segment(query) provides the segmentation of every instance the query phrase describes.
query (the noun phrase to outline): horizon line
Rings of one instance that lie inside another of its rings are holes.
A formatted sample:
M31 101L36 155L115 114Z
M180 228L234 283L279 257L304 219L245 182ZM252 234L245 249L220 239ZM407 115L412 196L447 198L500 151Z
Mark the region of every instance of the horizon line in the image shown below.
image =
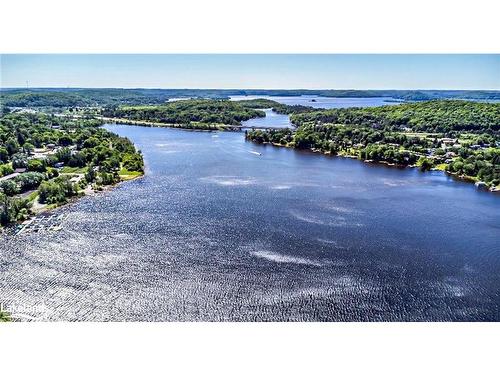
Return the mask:
M135 90L239 90L243 91L245 90L288 91L328 91L326 90L335 91L489 91L500 92L500 88L495 89L479 88L469 89L463 88L459 89L455 88L380 88L301 88L201 88L197 87L193 88L181 88L145 87L92 87L74 86L76 87L68 86L39 86L35 87L15 86L4 87L0 86L0 90L5 89L21 89L25 90L38 89L112 89Z

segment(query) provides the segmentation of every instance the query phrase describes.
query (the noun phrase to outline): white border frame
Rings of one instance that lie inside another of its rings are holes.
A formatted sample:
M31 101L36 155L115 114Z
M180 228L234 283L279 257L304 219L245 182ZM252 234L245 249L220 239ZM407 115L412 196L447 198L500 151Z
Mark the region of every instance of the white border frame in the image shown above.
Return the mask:
M226 0L140 1L120 0L76 0L71 2L60 0L2 2L0 20L0 53L325 53L499 53L498 22L500 3L496 0L476 0L472 2L445 0L402 1L398 0L360 0L340 1L324 0L294 1L259 0L247 1ZM243 324L115 323L71 324L16 323L0 325L0 338L2 342L1 367L3 373L49 373L53 374L90 373L242 373L259 374L330 373L337 369L343 373L418 374L486 374L499 369L496 360L500 327L499 323L487 324L415 324L411 323L351 324Z

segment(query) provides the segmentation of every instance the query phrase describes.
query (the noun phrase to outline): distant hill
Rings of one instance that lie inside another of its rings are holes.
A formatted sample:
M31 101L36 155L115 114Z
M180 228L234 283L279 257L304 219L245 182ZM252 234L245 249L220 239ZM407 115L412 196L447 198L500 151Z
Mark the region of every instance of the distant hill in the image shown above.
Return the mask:
M207 98L226 99L231 96L240 95L292 96L309 95L316 95L326 97L341 97L348 98L371 97L384 97L410 101L422 101L440 99L495 100L500 100L500 91L468 90L305 90L301 89L293 90L275 90L199 89L128 89L106 88L99 89L83 88L1 88L0 93L0 103L5 106L14 107L79 107L114 105L124 105L161 104L173 98Z

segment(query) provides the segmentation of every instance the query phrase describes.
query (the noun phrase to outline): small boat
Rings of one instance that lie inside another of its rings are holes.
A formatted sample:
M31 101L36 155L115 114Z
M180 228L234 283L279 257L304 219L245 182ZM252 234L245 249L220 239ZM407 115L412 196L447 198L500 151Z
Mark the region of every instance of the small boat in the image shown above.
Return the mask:
M258 152L254 151L249 151L250 153L261 156L262 154Z
M488 185L485 182L481 181L477 181L479 182L475 182L475 186L479 189L488 189Z

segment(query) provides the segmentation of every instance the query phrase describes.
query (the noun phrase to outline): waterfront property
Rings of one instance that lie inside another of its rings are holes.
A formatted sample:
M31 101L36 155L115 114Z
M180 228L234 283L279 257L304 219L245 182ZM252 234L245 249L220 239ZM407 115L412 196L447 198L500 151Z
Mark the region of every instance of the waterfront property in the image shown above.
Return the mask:
M100 129L98 120L66 117L55 117L40 113L27 113L4 114L0 119L0 228L25 221L32 215L65 203L91 191L100 190L105 186L112 185L122 180L138 177L143 174L143 160L140 154L129 141Z

